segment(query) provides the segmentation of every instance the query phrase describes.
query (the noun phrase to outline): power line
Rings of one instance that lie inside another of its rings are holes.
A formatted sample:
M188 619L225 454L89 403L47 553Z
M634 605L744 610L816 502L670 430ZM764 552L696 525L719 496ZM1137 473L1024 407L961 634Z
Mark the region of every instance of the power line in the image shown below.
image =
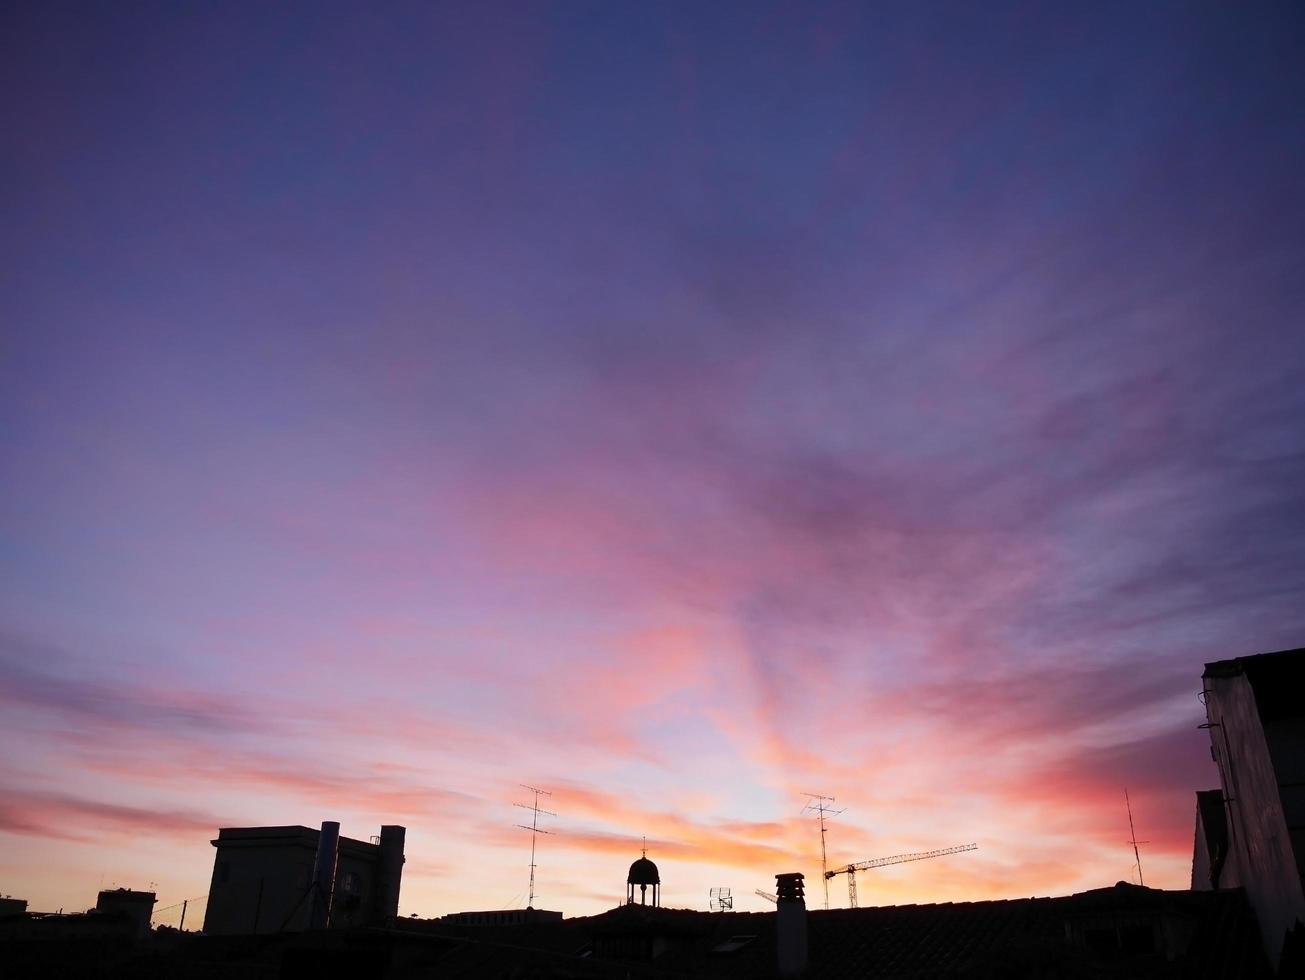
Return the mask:
M176 929L184 932L188 908L191 903L199 903L206 900L209 896L205 895L184 899L179 903L153 910L151 914L151 925L158 921L161 915L180 909L180 916Z
M156 916L164 912L180 908L185 904L189 902L195 902L208 897L208 894L187 898L172 905L160 908L156 908L151 915Z

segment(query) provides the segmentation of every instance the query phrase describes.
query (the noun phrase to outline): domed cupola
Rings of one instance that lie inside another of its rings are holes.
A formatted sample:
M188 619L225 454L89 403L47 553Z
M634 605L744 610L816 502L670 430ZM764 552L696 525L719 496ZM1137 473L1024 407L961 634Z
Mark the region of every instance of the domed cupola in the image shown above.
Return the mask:
M655 907L659 906L660 877L656 864L646 857L646 847L644 847L642 857L634 862L630 867L627 879L627 904L635 904L635 885L639 887L639 904L648 904L647 888L652 887L651 905Z

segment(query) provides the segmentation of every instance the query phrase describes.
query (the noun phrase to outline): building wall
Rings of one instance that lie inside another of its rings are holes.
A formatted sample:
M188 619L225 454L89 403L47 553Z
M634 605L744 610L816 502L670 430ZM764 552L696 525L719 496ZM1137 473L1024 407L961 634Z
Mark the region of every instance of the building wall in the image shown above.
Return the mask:
M1193 862L1191 883L1190 888L1195 891L1212 890L1212 884L1210 878L1211 863L1209 857L1209 849L1199 804L1196 811L1195 838L1193 852Z
M152 915L156 899L155 892L139 892L123 888L100 891L97 898L96 912L112 914L117 913L127 916L134 925L134 931L137 938L143 938L149 934Z
M310 904L304 897L311 881L315 847L308 842L288 841L283 844L266 844L259 846L218 843L203 930L210 934L245 934L303 930L308 927Z
M1279 779L1250 681L1242 674L1225 677L1206 677L1207 712L1214 755L1222 778L1231 858L1220 881L1221 887L1244 887L1255 910L1270 959L1276 963L1285 934L1299 918L1305 921L1305 901L1279 788Z
M204 927L208 934L243 934L306 930L310 927L312 903L309 894L320 831L302 827L273 827L265 828L229 828L219 831ZM389 908L378 879L381 850L376 844L339 837L330 924L334 926L364 926L392 920L396 910ZM397 855L397 867L401 870L402 854Z
M1234 878L1233 857L1229 852L1226 814L1222 788L1196 792L1196 829L1193 855L1192 890L1210 890L1225 886Z
M372 924L377 898L376 875L376 858L374 854L360 855L346 845L346 840L342 838L338 856L334 896L331 914L331 925L336 926L351 926Z
M1284 718L1264 722L1265 736L1277 778L1279 794L1294 856L1298 880L1305 880L1305 718Z

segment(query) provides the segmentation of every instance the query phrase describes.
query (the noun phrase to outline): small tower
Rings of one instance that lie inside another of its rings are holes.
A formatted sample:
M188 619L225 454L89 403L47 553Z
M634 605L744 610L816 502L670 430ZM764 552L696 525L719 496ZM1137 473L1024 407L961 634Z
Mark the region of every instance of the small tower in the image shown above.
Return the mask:
M627 904L635 904L635 885L639 887L639 904L644 905L648 904L647 897L648 886L652 886L652 897L651 904L654 908L659 906L659 898L660 880L657 865L646 858L646 845L643 849L643 856L630 866L627 882Z

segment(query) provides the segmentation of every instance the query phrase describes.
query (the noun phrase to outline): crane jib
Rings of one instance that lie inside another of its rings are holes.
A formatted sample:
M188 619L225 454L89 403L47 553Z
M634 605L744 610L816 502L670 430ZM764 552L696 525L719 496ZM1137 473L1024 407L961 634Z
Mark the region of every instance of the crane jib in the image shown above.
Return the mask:
M977 849L977 844L970 843L965 845L924 852L914 852L867 860L829 871L825 873L826 880L840 874L854 874L859 871L913 861L948 855Z

